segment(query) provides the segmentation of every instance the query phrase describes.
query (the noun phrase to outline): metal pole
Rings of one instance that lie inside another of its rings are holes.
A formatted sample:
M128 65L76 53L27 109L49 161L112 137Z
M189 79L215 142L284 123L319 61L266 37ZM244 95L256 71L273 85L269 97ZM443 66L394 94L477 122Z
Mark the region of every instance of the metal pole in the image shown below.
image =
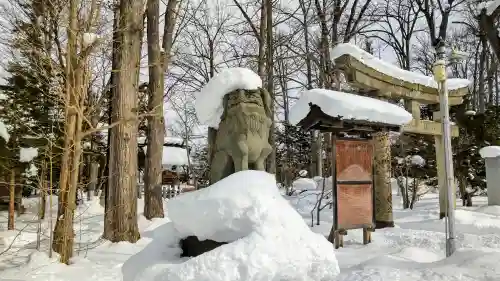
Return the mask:
M435 65L435 69L434 74L439 86L440 105L440 109L442 113L442 129L445 171L446 179L445 184L447 196L447 229L446 252L447 257L451 256L456 251L455 238L455 216L454 212L455 202L454 177L453 168L451 139L449 113L448 91L446 81L446 55L444 43L437 48L437 54L438 60Z

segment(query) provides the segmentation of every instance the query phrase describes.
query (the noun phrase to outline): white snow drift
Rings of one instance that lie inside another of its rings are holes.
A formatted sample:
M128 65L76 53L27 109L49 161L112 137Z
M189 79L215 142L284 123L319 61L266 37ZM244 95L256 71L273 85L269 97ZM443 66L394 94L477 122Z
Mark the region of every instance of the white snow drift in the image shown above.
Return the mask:
M395 104L372 98L348 93L322 89L311 89L303 92L298 100L290 110L289 116L289 120L291 124L295 125L305 118L309 112L310 108L309 103L319 106L324 113L333 117L338 117L343 120L364 120L368 121L394 125L404 125L408 123L412 120L412 115L403 108Z
M198 119L201 123L217 129L220 122L220 118L223 112L223 107L222 102L224 95L238 89L252 90L262 87L262 80L256 73L249 69L245 68L226 68L214 76L202 89L196 96L195 104L195 108Z
M170 264L156 265L144 271L139 280L192 281L256 281L333 280L339 273L339 267L331 245L324 237L311 231L302 218L280 194L273 175L260 171L243 171L232 175L205 189L181 195L169 201L167 205L168 213L178 237L197 236L200 240L207 239L224 242L232 242L178 264Z

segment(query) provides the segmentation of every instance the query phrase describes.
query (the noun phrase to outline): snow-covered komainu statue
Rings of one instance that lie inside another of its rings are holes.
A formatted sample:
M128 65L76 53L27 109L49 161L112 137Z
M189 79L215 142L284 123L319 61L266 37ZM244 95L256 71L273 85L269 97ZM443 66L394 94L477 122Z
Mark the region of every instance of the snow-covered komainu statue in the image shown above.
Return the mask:
M221 117L215 141L215 146L214 157L212 161L210 178L212 184L233 173L244 170L265 170L265 160L271 152L272 148L268 141L272 119L271 112L271 101L269 93L265 89L260 88L253 90L243 90L239 89L231 92L225 95L223 101L224 112Z

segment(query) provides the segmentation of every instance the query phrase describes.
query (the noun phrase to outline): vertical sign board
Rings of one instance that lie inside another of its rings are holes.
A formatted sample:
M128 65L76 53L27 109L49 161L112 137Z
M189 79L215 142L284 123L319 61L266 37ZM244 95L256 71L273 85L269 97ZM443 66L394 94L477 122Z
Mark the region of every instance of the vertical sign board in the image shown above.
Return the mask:
M348 139L336 139L334 144L335 146L335 171L335 184L334 188L336 201L335 218L335 230L344 230L360 228L370 228L374 226L374 205L373 174L373 145L370 140Z

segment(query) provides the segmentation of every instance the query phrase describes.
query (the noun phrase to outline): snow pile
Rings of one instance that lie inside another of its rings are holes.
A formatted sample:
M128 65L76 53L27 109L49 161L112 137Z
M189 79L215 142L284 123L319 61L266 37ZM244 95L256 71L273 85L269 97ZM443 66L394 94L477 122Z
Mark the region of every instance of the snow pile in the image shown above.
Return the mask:
M480 149L479 152L482 158L495 158L500 156L500 146L488 146Z
M189 164L188 157L188 153L186 149L185 148L177 147L163 146L162 159L162 164L164 167L169 166L175 165L178 166L187 165ZM147 146L143 147L145 154L147 151Z
M362 120L394 125L404 125L408 123L412 120L412 115L403 108L391 103L368 97L348 93L322 89L311 89L303 92L298 100L290 110L289 116L289 120L292 125L298 124L301 120L305 118L309 112L310 108L309 103L319 106L324 113L335 118L337 117L344 120Z
M223 111L223 106L222 102L225 95L237 89L251 90L263 87L262 86L262 80L256 73L249 69L245 68L226 68L214 76L201 90L196 96L195 104L195 108L198 119L201 123L213 128L218 128Z
M10 137L9 133L8 133L6 125L0 120L0 137L1 137L7 142L9 141Z
M31 148L20 148L20 157L19 161L22 162L29 162L31 161L38 156L38 148L33 148L29 147Z
M208 239L219 241L232 242L178 264L168 264L156 265L143 272L141 280L188 281L192 280L215 281L226 281L311 280L333 280L339 273L338 264L331 244L323 236L311 232L301 217L280 194L277 188L274 176L265 172L248 170L236 173L207 188L175 197L167 203L168 214L179 238L194 235L201 240Z
M331 190L333 186L333 180L332 176L329 176L329 177L325 179L324 177L315 177L314 179L317 185L317 187L319 190L323 190L323 185L325 185L324 189L327 190Z
M296 190L300 191L305 190L315 190L317 189L317 185L315 181L313 179L307 178L300 178L296 180L292 183L292 186L295 191Z
M24 171L24 175L27 177L33 177L38 175L38 169L32 162L29 167Z
M418 166L422 167L425 166L426 161L419 155L413 155L410 157L410 161L412 165Z
M414 83L433 88L438 88L437 82L435 81L433 77L428 76L418 73L404 70L394 65L384 61L372 55L353 44L347 43L343 43L335 46L331 51L331 59L334 60L344 55L349 55L353 57L368 66L384 74L410 83ZM459 79L455 78L453 79L447 79L448 90L453 90L467 87L470 85L470 81L466 79Z

